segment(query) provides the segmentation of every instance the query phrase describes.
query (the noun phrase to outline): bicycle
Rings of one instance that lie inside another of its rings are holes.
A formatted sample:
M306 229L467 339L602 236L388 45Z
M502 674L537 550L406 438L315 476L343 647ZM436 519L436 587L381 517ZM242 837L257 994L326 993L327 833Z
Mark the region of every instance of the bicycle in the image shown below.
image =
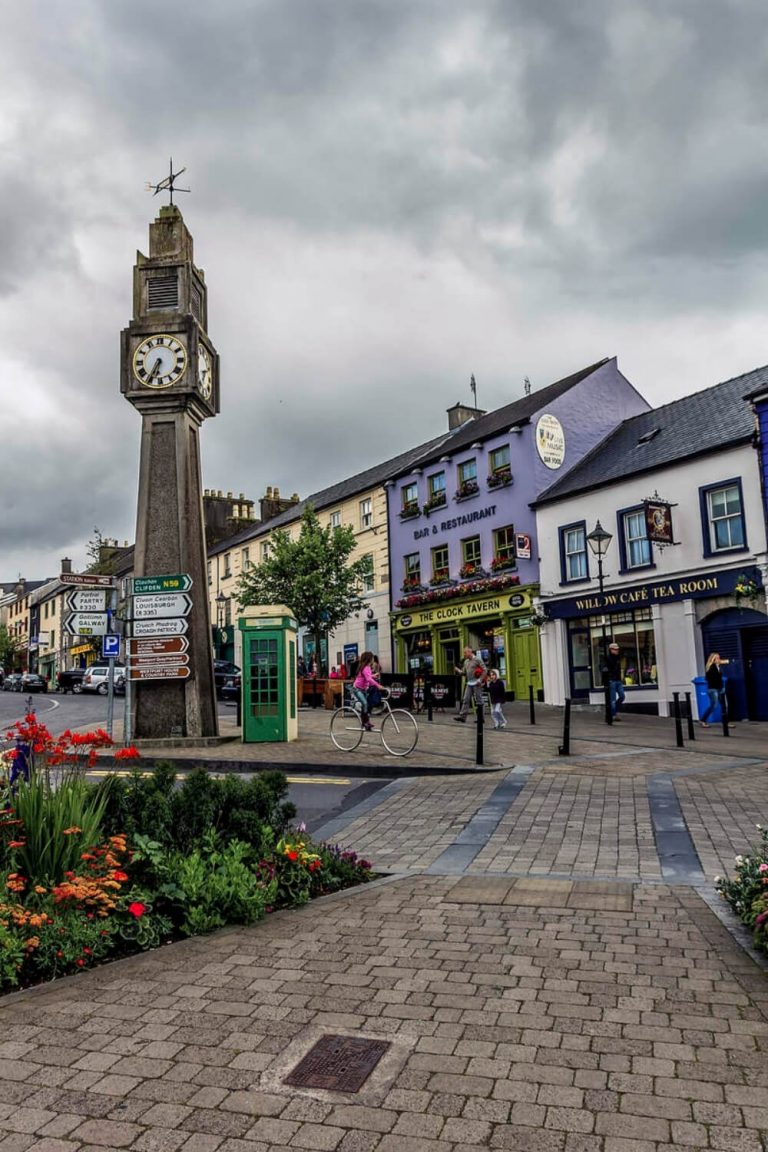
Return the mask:
M406 756L416 747L418 736L418 725L413 715L405 709L392 709L389 703L389 690L382 693L382 704L384 715L380 728L375 728L388 752L394 756ZM334 711L330 723L330 736L336 747L342 751L353 751L359 746L364 734L360 704L356 697L351 697L341 706Z

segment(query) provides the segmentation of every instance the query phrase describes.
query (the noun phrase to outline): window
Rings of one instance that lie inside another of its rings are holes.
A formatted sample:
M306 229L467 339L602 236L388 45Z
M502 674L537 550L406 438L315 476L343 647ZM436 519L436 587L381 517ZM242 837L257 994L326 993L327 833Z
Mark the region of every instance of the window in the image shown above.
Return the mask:
M368 499L361 500L359 505L360 513L360 524L362 529L368 528L372 526L373 519L372 508L372 498L366 498Z
M462 540L461 544L463 564L479 567L481 562L481 547L479 535Z
M374 570L374 561L373 554L365 554L362 558L365 564L362 579L363 592L370 592L374 590L375 579Z
M404 556L404 587L421 585L421 565L420 554L417 552Z
M432 577L432 583L438 583L449 579L449 568L448 545L442 545L431 549Z
M500 473L508 473L510 470L510 452L508 444L492 451L489 456L489 475L494 476Z
M231 553L226 553L223 558L223 579L232 576L231 561Z
M250 567L249 547L248 549L247 547L242 549L241 554L241 569L243 572L247 571Z
M560 529L561 572L564 583L589 579L585 521L580 523L569 525Z
M428 502L430 507L437 507L446 504L446 475L443 470L428 477Z
M260 544L261 561L262 563L269 558L270 550L270 545L269 541L265 541Z
M647 537L647 532L644 508L639 508L620 513L622 568L631 569L651 566L653 562L650 543Z
M510 525L494 530L493 537L494 553L490 568L495 571L515 567L516 563L514 532L514 527Z
M341 527L341 510L336 510L331 512L329 520L329 527L333 530Z
M212 583L212 565L210 561L207 564L207 581L210 586Z
M459 498L473 495L479 491L477 480L477 470L476 459L473 458L458 465L457 472L458 487L457 494Z
M721 552L747 548L741 481L737 479L728 481L716 486L700 490L704 536L704 555L710 555Z
M406 514L412 513L418 511L418 488L416 482L412 482L404 485L401 489L401 499L402 503L401 508L402 512Z
M602 669L604 665L603 633L605 628L607 640L617 642L620 647L621 675L626 686L655 686L657 682L657 666L655 648L655 639L651 609L647 608L627 613L613 614L605 618L598 616L589 619L590 641L592 656L592 687L596 690L602 688Z

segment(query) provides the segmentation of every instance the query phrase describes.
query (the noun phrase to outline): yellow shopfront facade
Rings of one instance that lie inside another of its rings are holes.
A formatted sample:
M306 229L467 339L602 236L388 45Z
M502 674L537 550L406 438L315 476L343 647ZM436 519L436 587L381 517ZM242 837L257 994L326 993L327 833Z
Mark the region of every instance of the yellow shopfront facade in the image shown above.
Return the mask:
M530 684L538 698L542 687L539 629L534 624L533 599L538 593L538 585L464 597L458 597L399 610L392 614L395 668L400 673L426 671L439 675L451 675L462 660L463 649L467 645L480 654L489 666L497 668L509 694L518 699L528 699Z

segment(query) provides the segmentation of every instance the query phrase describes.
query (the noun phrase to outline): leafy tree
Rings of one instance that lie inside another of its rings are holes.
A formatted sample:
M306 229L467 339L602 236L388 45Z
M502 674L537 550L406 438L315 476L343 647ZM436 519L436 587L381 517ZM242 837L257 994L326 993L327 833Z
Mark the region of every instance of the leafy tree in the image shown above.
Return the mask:
M11 635L6 625L0 625L0 667L3 667L6 671L10 671L16 667L21 655L21 650L19 645L15 638Z
M355 536L352 527L323 528L313 507L308 504L303 513L299 538L292 540L287 531L278 529L271 536L269 557L240 576L237 591L240 606L279 603L290 607L300 625L306 627L314 637L315 649L319 657L321 635L334 630L352 615L368 606L362 596L363 578L370 569L370 562L363 557L349 563L349 558L355 547Z

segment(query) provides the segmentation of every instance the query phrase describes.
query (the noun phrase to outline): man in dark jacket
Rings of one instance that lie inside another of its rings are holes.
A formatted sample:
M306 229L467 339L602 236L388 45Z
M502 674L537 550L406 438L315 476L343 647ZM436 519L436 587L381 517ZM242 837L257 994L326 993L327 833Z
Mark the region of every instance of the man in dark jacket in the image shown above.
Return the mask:
M615 641L609 644L606 662L606 669L609 683L611 710L614 722L621 719L616 715L619 704L623 706L625 699L625 694L621 666L620 645Z

